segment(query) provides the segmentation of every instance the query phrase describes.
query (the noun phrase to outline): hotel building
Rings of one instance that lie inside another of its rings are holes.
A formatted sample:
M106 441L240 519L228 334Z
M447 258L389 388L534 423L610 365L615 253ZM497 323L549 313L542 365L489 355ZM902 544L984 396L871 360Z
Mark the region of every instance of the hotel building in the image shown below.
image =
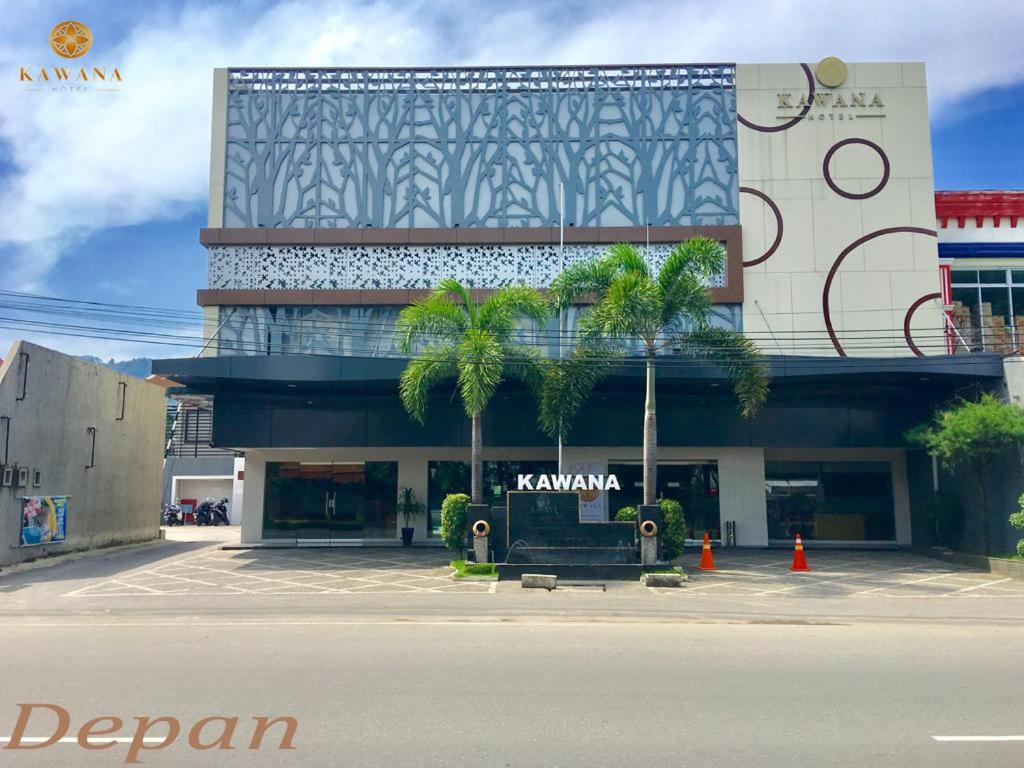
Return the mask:
M393 347L397 312L445 277L456 277L479 295L506 285L549 286L561 266L598 257L609 244L632 241L656 267L674 244L698 234L724 243L728 269L711 288L718 322L755 338L771 365L771 394L764 410L745 421L721 370L664 355L659 373L659 494L682 502L691 537L720 536L731 521L740 546L768 546L800 534L819 545L908 546L928 527L913 517L915 488L931 489L931 461L906 447L903 434L953 395L1001 384L1004 348L975 339L1000 325L1015 346L1018 314L990 296L989 260L977 261L949 236L962 230L936 222L925 68L921 63L845 63L830 57L816 64L723 64L411 69L231 69L215 70L208 226L199 235L209 254L208 284L197 292L211 342L204 357L158 361L154 369L212 407L213 444L245 453L242 541L324 545L397 541L397 491L412 486L431 510L417 525L417 541L437 540L440 502L447 493L468 491L469 423L449 386L439 387L425 427L410 420L398 399L397 382L405 363ZM627 372L601 383L564 445L564 469L616 474L622 487L600 498L604 515L639 500L643 380ZM486 501L499 504L519 472L555 472L558 447L537 429L535 405L526 391L510 384L500 389L484 418ZM558 324L522 328L523 339L557 356ZM975 271L974 304L959 279L962 261ZM1006 265L1001 295L1013 302L1016 271Z

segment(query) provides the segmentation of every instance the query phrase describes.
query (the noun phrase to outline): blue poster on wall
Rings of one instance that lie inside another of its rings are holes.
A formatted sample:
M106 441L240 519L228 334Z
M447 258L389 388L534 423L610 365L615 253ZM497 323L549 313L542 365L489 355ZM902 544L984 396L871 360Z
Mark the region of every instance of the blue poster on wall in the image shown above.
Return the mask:
M66 527L68 496L35 496L33 497L22 497L23 505L21 545L28 546L62 542L66 537Z

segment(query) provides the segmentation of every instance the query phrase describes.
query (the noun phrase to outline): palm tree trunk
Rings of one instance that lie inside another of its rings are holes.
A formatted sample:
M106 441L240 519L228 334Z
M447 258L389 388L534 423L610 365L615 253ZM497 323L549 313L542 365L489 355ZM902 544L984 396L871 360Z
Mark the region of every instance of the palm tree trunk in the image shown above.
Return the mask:
M471 447L471 503L476 504L482 504L482 435L481 414L479 410L472 414Z
M655 395L655 360L653 351L649 351L647 360L646 373L646 395L644 421L643 450L644 505L653 505L657 503L657 433Z

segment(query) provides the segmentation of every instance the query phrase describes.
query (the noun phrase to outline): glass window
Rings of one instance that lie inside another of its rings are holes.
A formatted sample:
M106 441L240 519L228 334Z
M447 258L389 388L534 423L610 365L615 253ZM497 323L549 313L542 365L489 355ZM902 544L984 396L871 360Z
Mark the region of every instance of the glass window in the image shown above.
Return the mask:
M659 464L657 475L657 497L673 499L679 502L683 509L689 539L701 539L706 531L714 539L720 539L720 529L718 467L716 463L686 464ZM608 491L608 509L611 519L621 507L640 505L643 500L643 469L641 463L609 463L608 473L616 475L620 486L620 491Z
M1024 270L1011 270L1012 282L1019 284L1024 283Z
M267 462L264 495L264 538L334 539L395 538L397 529L396 516L398 462Z
M987 351L1006 353L1012 351L1012 315L1010 309L1010 288L986 288L982 287L981 292L981 321L984 337L984 346Z
M951 282L954 284L964 284L973 285L978 283L978 270L973 270L953 269L951 272Z
M983 284L1005 284L1007 281L1006 269L999 269L997 270L979 270L979 281Z
M896 538L890 464L886 462L766 462L766 489L769 539L790 540L798 534L809 540L854 541L891 541Z
M471 475L469 461L429 461L428 466L428 524L433 535L440 535L440 510L444 498L451 493L471 494ZM510 490L517 490L518 474L557 474L557 461L526 461L484 461L483 466L483 500L485 504L502 506L506 503L505 494Z
M969 288L952 288L953 310L953 318L960 335L969 346L971 351L976 351L982 349L983 340L981 326L979 289L975 287ZM959 335L957 339L958 347L957 351L963 351Z

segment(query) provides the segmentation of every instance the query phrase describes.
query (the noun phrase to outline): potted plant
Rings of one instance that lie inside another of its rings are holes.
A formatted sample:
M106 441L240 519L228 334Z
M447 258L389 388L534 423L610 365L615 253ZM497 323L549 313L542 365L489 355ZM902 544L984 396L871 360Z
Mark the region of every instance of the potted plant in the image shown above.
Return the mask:
M405 487L400 490L397 508L398 514L402 516L404 524L401 530L402 541L403 547L411 547L413 539L416 519L425 512L425 506L411 487Z

